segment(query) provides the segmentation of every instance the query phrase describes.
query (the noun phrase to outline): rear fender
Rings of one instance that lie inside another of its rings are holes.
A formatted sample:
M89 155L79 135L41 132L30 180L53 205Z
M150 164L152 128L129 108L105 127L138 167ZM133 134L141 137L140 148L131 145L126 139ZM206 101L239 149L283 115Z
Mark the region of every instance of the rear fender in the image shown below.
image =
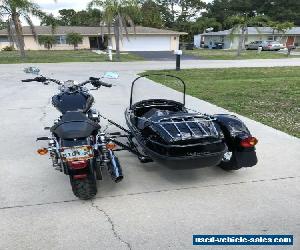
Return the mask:
M217 119L216 121L224 134L225 140L229 150L230 151L234 152L236 160L236 164L239 166L248 167L254 166L257 162L257 158L255 150L255 147L248 148L244 148L240 146L240 142L244 139L252 136L249 130L246 126L240 119L233 115L223 114L218 114L213 116Z

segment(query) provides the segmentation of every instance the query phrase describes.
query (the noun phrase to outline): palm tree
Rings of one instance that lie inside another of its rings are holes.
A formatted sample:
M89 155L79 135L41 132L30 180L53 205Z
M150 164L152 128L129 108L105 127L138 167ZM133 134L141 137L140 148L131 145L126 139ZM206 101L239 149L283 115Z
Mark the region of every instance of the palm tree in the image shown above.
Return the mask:
M116 55L118 62L120 59L120 40L123 41L123 29L125 32L128 40L128 26L133 26L135 31L135 25L133 21L134 18L139 12L138 4L136 0L94 0L89 3L89 9L96 6L102 8L103 8L103 20L107 26L109 35L111 34L111 27L113 27L115 37L116 47Z
M245 40L248 33L248 27L251 26L266 26L267 22L268 22L268 18L264 16L249 16L247 14L243 15L238 15L229 17L226 21L228 25L232 26L231 31L231 36L232 36L236 33L240 34L239 35L239 40L237 52L237 56L240 56L243 49L245 49ZM257 31L259 32L259 30L257 27Z
M23 31L21 21L20 22L21 16L27 22L36 41L37 39L37 35L32 21L30 16L35 16L40 17L45 14L41 10L38 5L33 2L29 0L2 0L0 6L0 16L7 18L6 27L8 32L8 36L11 44L15 43L19 49L21 57L23 58L27 55L25 55Z

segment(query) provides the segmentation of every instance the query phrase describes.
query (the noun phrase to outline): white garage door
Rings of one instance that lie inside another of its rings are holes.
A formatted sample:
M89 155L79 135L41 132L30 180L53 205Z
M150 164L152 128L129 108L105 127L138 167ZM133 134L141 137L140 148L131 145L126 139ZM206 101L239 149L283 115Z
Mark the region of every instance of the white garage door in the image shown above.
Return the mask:
M138 35L134 36L129 36L129 42L126 37L123 38L122 45L122 51L170 51L171 49L171 43L170 36L159 36L149 35L147 36Z

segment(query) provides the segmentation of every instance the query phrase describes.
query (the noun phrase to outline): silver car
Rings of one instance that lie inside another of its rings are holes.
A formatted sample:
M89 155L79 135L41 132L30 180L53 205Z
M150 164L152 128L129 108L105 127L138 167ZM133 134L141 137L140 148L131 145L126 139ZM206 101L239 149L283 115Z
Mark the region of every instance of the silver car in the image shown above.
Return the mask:
M263 42L262 46L262 50L275 51L279 51L281 49L286 48L282 45L284 44L282 44L277 41L270 41L272 40Z

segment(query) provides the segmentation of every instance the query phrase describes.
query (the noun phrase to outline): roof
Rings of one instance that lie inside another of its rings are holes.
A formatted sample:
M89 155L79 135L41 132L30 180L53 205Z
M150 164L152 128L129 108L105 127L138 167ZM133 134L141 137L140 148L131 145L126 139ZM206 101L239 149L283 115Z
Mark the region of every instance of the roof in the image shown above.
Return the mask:
M83 35L90 35L109 34L107 26L103 27L92 27L72 26L57 26L55 29L55 34L58 35L66 35L67 33L74 32L79 33ZM147 27L137 26L135 28L135 31L133 27L128 27L128 33L130 34L147 35L184 35L188 33L175 31L164 29L160 29ZM51 30L52 32L51 26L36 26L35 28L38 35L48 35L52 34ZM32 35L32 33L29 26L24 26L23 29L23 34L26 35ZM6 29L2 29L1 31L0 29L0 35L7 35L7 31ZM113 28L111 28L111 33L113 33ZM125 34L126 33L124 29L123 30L123 34Z
M248 34L251 35L259 35L263 34L272 35L273 33L273 29L270 27L248 27ZM226 36L230 34L231 34L231 29L222 31L214 32L210 32L201 34L201 35L206 36ZM294 27L291 29L284 33L287 35L300 35L300 27ZM235 34L239 34L240 32L241 31L237 31L233 33ZM274 33L277 34L277 32Z

